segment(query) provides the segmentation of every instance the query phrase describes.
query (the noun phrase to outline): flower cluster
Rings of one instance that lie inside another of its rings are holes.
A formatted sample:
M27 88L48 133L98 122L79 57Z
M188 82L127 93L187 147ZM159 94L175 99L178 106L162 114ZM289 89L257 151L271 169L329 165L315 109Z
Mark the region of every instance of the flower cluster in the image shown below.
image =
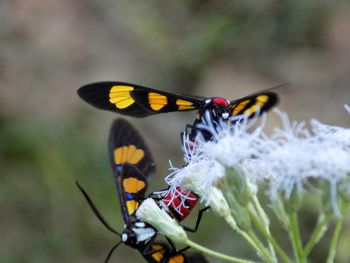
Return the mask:
M200 196L202 202L216 214L223 217L233 230L244 238L265 262L292 262L287 252L282 249L269 231L269 219L265 210L270 208L288 234L296 262L307 262L308 255L323 236L331 219L337 219L336 228L332 237L331 245L327 262L333 262L345 211L350 203L350 129L327 125L315 120L308 122L300 122L290 121L286 113L274 110L281 122L281 128L275 128L270 136L264 132L266 121L265 114L261 121L247 119L240 115L229 122L213 122L209 115L205 116L200 129L213 135L209 141L200 135L194 140L185 134L183 138L183 149L186 166L179 168L171 167L171 172L165 179L173 196L179 188L191 191ZM301 240L298 224L298 213L304 199L309 194L319 195L322 204L319 210L319 217L314 230L305 246ZM157 224L158 220L153 218L151 223L160 229L166 235L173 237L172 233L167 233L170 224L165 227ZM261 205L257 194L267 195L267 204ZM141 217L147 222L147 212ZM350 114L350 106L345 106L346 111ZM231 257L232 262L248 262L236 260Z
M211 187L215 186L225 174L225 169L230 166L236 171L243 174L247 180L251 190L258 189L259 185L268 182L270 197L275 198L282 192L288 200L294 188L301 195L306 182L316 178L328 182L331 187L330 198L336 197L337 183L348 179L350 171L350 129L326 125L312 119L309 130L304 122L290 122L286 113L275 110L282 123L282 128L275 129L272 135L268 136L263 132L266 121L261 121L259 125L252 130L253 125L245 120L238 122L234 125L223 123L215 129L208 125L207 129L213 134L214 140L207 142L198 138L195 144L196 150L186 137L184 141L185 160L189 160L188 166L178 169L172 167L173 172L166 178L166 182L174 189L178 186L185 187L200 194L206 200L210 199ZM331 200L332 207L337 210L336 200ZM187 148L191 144L191 149Z

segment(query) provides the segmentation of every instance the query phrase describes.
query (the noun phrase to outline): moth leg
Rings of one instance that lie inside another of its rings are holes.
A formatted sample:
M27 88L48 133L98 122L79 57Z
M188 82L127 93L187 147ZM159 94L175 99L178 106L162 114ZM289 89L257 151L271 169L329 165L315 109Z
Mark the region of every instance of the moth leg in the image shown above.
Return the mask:
M192 228L186 226L183 226L181 225L185 231L186 231L194 233L196 232L198 228L202 218L204 212L210 208L209 206L204 208L203 208L199 210L199 212L197 216L197 220L196 221L195 226L196 227Z

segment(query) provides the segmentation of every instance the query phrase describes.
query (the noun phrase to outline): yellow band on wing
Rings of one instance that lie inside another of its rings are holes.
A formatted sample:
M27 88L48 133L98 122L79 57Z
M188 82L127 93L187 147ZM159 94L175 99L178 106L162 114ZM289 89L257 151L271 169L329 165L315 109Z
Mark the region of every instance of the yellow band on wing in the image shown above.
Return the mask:
M109 95L109 99L110 103L115 104L115 106L119 109L124 109L128 107L134 103L135 101L131 96L130 92L134 90L134 88L130 86L120 85L116 85L111 88Z
M243 101L238 104L233 106L234 108L232 113L230 114L233 116L235 116L239 114L246 106L246 105L250 103L250 100L245 100Z
M164 246L158 245L152 245L152 250L154 251L158 251L151 254L153 255L151 255L153 259L157 262L161 262L161 261L164 257L164 251L165 251L163 247Z
M144 151L141 149L137 149L135 145L131 145L127 146L123 146L115 149L114 154L114 158L115 164L119 165L127 163L132 164L136 164L140 162L144 156Z
M163 95L153 92L149 92L148 96L148 100L149 104L152 109L153 110L158 111L164 107L166 104L167 106L168 101L167 97Z
M146 186L144 181L138 179L133 177L130 177L123 180L123 187L125 192L134 194L139 192L140 191L146 187L144 186Z
M135 200L129 200L125 202L127 203L126 204L127 210L129 215L131 215L137 210L139 206L139 202Z
M259 101L262 102L264 104L269 100L269 96L265 95L261 95L256 98L258 102Z
M245 115L249 116L261 110L262 108L266 103L269 99L270 98L266 95L259 95L261 96L256 97L256 103L246 110L244 112Z
M177 99L176 101L176 105L178 105L178 109L179 111L184 110L188 110L196 108L194 107L192 102L190 101L185 100L181 99Z

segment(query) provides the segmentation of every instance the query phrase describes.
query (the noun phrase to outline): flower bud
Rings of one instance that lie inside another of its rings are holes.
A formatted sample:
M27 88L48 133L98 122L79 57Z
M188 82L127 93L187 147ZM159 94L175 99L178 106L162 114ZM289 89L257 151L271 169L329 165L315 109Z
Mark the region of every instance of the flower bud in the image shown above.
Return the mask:
M175 219L170 217L164 210L158 207L158 206L152 198L148 198L144 200L136 212L136 216L141 220L146 222L150 224L158 230L162 234L166 236L176 243L181 243L185 244L188 239L187 235L182 227L177 223Z

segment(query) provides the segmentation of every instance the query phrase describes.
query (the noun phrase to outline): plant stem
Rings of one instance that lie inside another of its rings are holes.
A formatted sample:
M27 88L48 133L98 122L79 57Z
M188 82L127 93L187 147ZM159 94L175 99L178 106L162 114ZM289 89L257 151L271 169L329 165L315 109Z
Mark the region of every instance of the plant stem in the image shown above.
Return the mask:
M289 233L293 248L293 251L295 256L296 262L301 263L306 263L304 255L303 250L298 223L297 213L293 212L290 215L290 231Z
M311 236L304 249L304 256L307 257L310 253L314 247L319 241L323 236L327 229L327 225L331 216L331 214L330 213L324 214L326 213L321 213L318 219L317 225L316 226Z
M198 244L188 239L186 242L187 245L208 255L210 255L214 257L216 257L229 262L240 263L256 263L253 261L247 260L229 256L226 255L212 250Z
M251 230L250 231L249 229L248 234L250 237L254 242L257 245L258 249L257 251L264 260L269 263L273 263L275 262L271 255L268 252L265 248L264 246L255 233Z
M243 237L255 250L259 250L258 249L256 245L253 240L249 237L249 235L238 227L233 217L231 216L227 216L229 217L225 218L227 223L232 229Z
M336 224L336 226L333 235L330 247L329 252L326 263L333 263L335 258L337 246L339 240L340 234L343 224L343 216L341 216Z
M262 221L266 231L269 236L271 236L270 230L269 228L270 224L269 219L259 201L256 194L255 193L252 197L253 202L258 213L258 214ZM268 238L268 243L270 252L276 263L277 261L276 255L273 245L269 239Z
M232 229L240 235L256 250L259 255L263 257L264 251L265 249L263 245L258 238L253 239L248 233L240 229L237 225L235 221L232 216L230 216L226 218L226 222L230 225Z
M267 232L265 227L264 226L252 211L250 211L250 214L252 221L257 228L261 233L273 246L277 253L280 257L283 262L288 263L292 263L292 261L291 260L283 250L272 236L271 236L269 232Z

